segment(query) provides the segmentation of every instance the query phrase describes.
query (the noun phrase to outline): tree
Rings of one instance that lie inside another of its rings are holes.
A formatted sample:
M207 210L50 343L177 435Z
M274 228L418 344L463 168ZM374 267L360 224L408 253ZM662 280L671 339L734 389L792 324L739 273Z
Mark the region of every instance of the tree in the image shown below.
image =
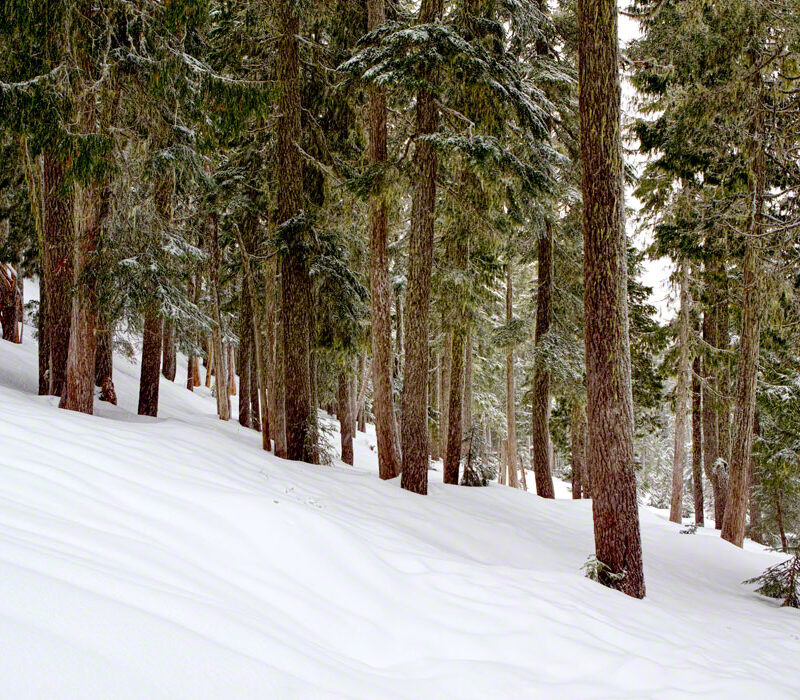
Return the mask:
M626 246L623 216L623 168L620 125L619 55L617 29L617 5L611 0L578 0L580 113L585 269L586 366L588 437L587 464L592 477L594 526L597 560L604 564L609 574L601 577L603 583L636 598L644 597L645 591L633 455L633 407L628 329Z

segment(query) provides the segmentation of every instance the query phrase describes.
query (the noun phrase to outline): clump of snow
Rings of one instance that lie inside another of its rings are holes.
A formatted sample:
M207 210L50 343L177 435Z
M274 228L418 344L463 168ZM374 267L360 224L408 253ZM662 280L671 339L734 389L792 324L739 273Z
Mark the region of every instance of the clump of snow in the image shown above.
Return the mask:
M709 528L689 538L655 512L641 510L648 598L639 602L587 580L580 567L593 550L591 502L570 500L567 486L560 483L555 501L497 485L475 489L442 485L440 472L431 471L430 495L422 497L402 491L397 480L382 483L377 476L374 432L358 433L354 466L313 466L283 461L261 451L258 433L217 420L209 390L186 391L182 363L176 384L162 379L159 419L135 416L139 367L117 356L115 376L119 407L97 402L95 417L59 410L55 398L36 396L36 347L28 328L24 346L0 342L0 683L3 697L90 698L329 697L675 697L684 695L794 697L800 695L800 616L740 584L782 558L748 542L744 552L725 543Z

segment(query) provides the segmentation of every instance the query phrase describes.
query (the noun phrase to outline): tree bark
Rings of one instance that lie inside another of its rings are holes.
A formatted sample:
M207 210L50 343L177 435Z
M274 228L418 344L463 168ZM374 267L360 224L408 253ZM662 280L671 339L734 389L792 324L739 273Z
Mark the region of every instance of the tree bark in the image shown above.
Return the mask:
M452 330L446 329L443 354L440 372L440 394L439 398L440 416L439 440L438 453L443 459L446 454L447 447L449 419L451 374L453 345L452 344Z
M281 306L285 393L284 398L287 459L312 463L316 452L313 440L313 420L311 400L311 282L308 259L305 250L306 238L305 225L301 220L303 209L303 178L301 157L298 148L301 135L301 87L299 45L300 23L295 1L282 0L278 3L277 90L279 97L279 114L277 126L277 154L278 170L281 174L278 187L278 221L283 233L285 250L280 257L281 276Z
M272 420L271 424L274 440L274 455L286 459L287 453L284 397L285 393L284 376L283 335L281 315L279 309L281 295L280 290L281 283L278 275L277 266L272 262L268 264L266 292L267 306L266 343L272 358L267 386L269 406L269 414Z
M353 438L354 440L352 411L353 403L351 392L352 390L352 384L350 375L344 371L340 373L338 380L337 401L337 413L340 424L341 448L341 457L343 462L352 466L353 464Z
M722 525L721 537L739 547L743 545L749 489L749 477L756 399L758 362L760 347L760 262L757 248L762 231L762 215L765 191L765 154L756 144L756 151L751 168L753 203L749 234L746 239L743 269L743 283L742 326L739 347L736 400L734 416L730 466L730 481Z
M550 399L550 373L544 358L540 355L545 336L550 329L553 283L553 245L551 225L548 220L545 225L545 231L538 241L538 280L535 337L535 348L534 369L532 384L532 427L533 465L537 495L544 498L555 498L550 459L550 436L549 431Z
M750 519L749 538L760 544L765 544L762 529L763 527L760 506L758 497L760 488L760 466L758 460L755 455L751 451L750 466L750 475L749 508ZM754 420L754 438L760 434L759 418L757 410Z
M516 420L514 360L514 348L510 344L506 350L506 403L507 437L506 450L508 485L513 488L518 488ZM506 262L506 322L510 323L513 318L513 302L512 263L510 259Z
M248 280L243 280L242 288L239 330L239 357L238 361L239 375L239 402L238 421L242 426L250 428L252 424L252 384L258 379L251 376L252 354L254 336L253 319Z
M467 328L465 345L464 397L463 406L463 433L465 437L472 427L473 417L472 409L473 399L473 359L472 336L471 328Z
M678 375L677 381L674 436L672 489L670 509L670 521L681 524L683 484L685 465L685 449L687 426L687 409L690 387L689 376L690 368L689 345L689 317L691 301L689 294L689 283L690 267L686 259L681 262L680 303L678 338L679 348Z
M162 357L162 375L169 380L174 382L176 376L177 364L177 355L175 331L175 327L173 323L165 320L163 324Z
M447 447L445 455L443 480L445 484L457 485L459 481L459 472L463 434L462 419L464 384L464 350L466 331L465 326L467 321L463 318L459 318L452 332L452 339L449 390L449 398L447 440Z
M399 475L401 469L400 438L394 407L392 383L393 365L391 327L391 293L389 273L387 200L382 190L370 195L369 202L370 230L370 269L373 403L377 443L379 475L381 479L392 479ZM369 163L379 167L387 161L387 113L385 88L377 86L370 86L368 107L369 125ZM368 31L374 31L386 22L384 0L367 0Z
M703 363L704 371L704 377L702 398L703 418L703 457L705 474L712 486L714 502L715 529L721 529L724 510L724 497L719 486L719 481L716 470L719 456L718 429L718 422L715 407L716 401L714 375L711 361L707 353ZM707 346L716 347L716 335L713 310L707 307L704 313L703 322L703 338ZM710 275L706 274L707 283Z
M416 105L416 141L413 159L411 228L408 267L408 296L406 304L406 352L402 404L402 488L420 494L427 494L428 470L427 405L429 312L433 255L433 242L438 157L433 144L422 137L436 133L438 126L438 111L435 94L424 88L418 91ZM437 22L442 10L442 0L421 0L418 18L420 23ZM427 77L431 82L435 78L433 67Z
M591 474L596 555L611 574L625 574L619 581L602 575L601 582L636 598L644 598L645 592L634 465L631 365L628 331L626 243L623 215L624 209L623 169L620 116L619 55L617 25L617 4L615 0L578 0L579 94L583 206L586 373L588 408L588 469Z
M572 499L580 499L584 496L583 492L584 486L584 456L585 446L584 442L585 422L585 413L583 407L576 401L572 405L570 431L571 453L572 487Z
M437 353L429 352L429 363L434 366L429 371L429 380L433 387L429 395L430 406L433 414L437 417L435 421L431 421L429 435L430 449L429 449L431 460L436 461L440 458L440 447L441 443L440 434L440 429L443 429L443 413L441 409L442 394L441 373L441 359Z
M138 409L138 414L156 417L158 412L159 391L162 333L162 320L154 309L148 309L145 313L142 352Z
M72 298L72 312L65 383L59 404L59 408L93 414L97 312L97 293L95 276L91 270L100 234L100 206L98 184L79 187L75 203L79 218L76 224L76 234L74 242L73 277L76 292Z
M64 165L49 151L43 157L44 187L43 258L42 263L45 286L44 291L46 298L46 343L50 351L48 393L61 396L65 382L72 312L73 260L73 236L72 217L73 199L65 181Z
M701 356L696 355L693 361L692 378L692 464L694 513L695 525L704 526L703 462L703 447L702 424L703 415L702 408L702 394L700 380L702 372Z
M217 412L220 419L226 421L230 419L230 398L228 388L227 367L228 361L223 342L223 335L224 331L221 310L221 297L219 276L221 261L221 256L218 237L218 215L215 211L210 214L209 239L209 276L214 326L212 333L212 346L214 359L213 366L215 381L215 390L217 406ZM209 362L209 373L213 363Z

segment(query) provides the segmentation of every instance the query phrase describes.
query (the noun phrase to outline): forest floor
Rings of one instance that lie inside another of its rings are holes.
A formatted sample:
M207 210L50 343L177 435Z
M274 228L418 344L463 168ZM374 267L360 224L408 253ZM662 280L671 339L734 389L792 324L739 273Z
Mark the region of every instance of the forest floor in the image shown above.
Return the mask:
M258 433L217 419L208 389L188 393L181 378L174 384L162 379L159 419L136 416L139 366L119 356L114 359L118 408L97 401L95 417L58 410L57 398L36 396L36 346L29 327L22 347L0 341L0 696L17 698L398 697L682 697L690 694L733 697L798 697L800 693L800 613L758 595L741 583L782 558L748 541L743 552L720 540L712 529L685 536L660 513L641 509L647 598L636 601L586 579L580 567L593 550L591 502L571 500L563 483L556 501L493 484L488 489L444 486L439 471L432 471L429 496L419 497L377 477L374 432L358 433L355 465L311 466L281 460L261 451Z

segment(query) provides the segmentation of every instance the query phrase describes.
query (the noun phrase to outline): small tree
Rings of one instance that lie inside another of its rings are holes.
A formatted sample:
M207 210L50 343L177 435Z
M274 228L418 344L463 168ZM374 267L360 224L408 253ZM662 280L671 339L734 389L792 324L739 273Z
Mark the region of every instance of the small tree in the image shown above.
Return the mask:
M461 485L466 486L487 486L490 480L494 479L497 472L495 464L491 461L482 431L478 425L472 424L466 431L463 442L463 469Z
M793 557L781 563L768 568L760 576L742 582L746 584L759 584L756 592L768 597L779 599L783 599L783 606L800 608L800 543L793 548L794 553Z

